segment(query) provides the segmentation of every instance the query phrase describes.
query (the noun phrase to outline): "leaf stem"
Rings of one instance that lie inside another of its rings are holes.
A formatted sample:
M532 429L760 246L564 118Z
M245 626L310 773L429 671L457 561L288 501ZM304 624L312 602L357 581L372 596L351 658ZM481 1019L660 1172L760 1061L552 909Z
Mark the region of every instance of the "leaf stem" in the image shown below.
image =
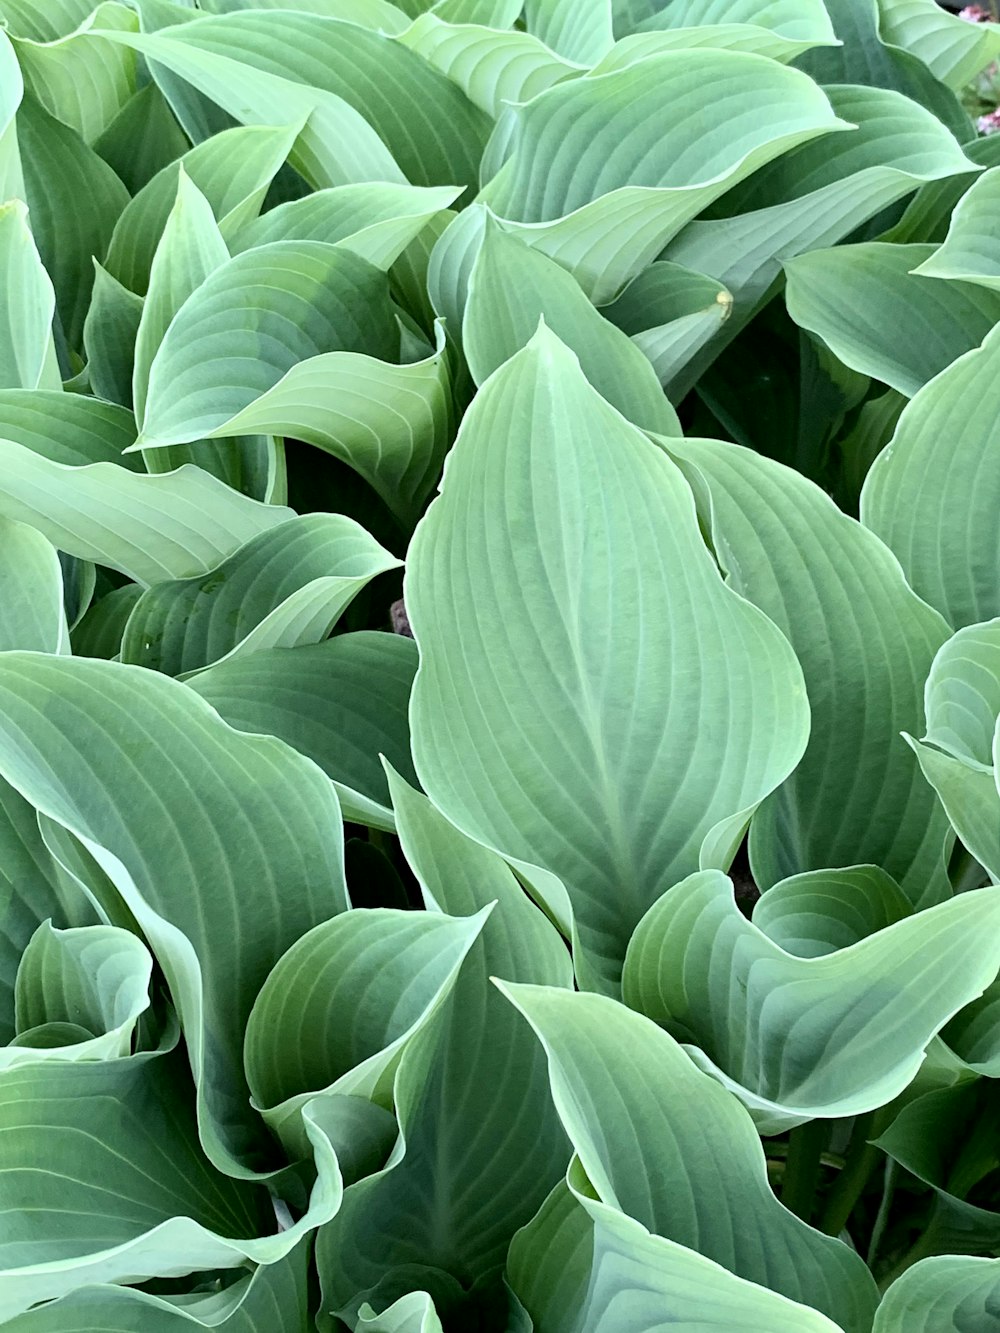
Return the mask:
M875 1122L875 1112L869 1112L856 1118L843 1168L840 1172L827 1197L820 1226L827 1234L837 1236L846 1226L848 1219L878 1163L880 1150L867 1141L872 1135Z
M812 1120L792 1130L789 1136L788 1149L783 1182L782 1201L786 1207L808 1223L812 1214L820 1172L821 1156L829 1138L829 1124L822 1120Z

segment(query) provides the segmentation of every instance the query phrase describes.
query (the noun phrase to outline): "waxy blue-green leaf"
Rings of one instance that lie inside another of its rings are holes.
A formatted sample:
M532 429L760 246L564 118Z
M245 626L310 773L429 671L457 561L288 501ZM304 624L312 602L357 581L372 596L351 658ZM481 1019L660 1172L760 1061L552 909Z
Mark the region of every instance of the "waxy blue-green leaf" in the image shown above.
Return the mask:
M69 651L69 631L64 606L62 572L57 552L51 543L36 529L25 524L0 518L0 585L3 591L0 601L0 650L21 649L63 654Z
M375 1313L369 1305L361 1306L356 1329L365 1333L444 1333L431 1298L426 1292L415 1291L401 1297L388 1308L380 1313Z
M383 1171L346 1189L341 1215L319 1233L316 1255L326 1307L352 1320L365 1300L380 1309L405 1291L422 1288L432 1295L440 1314L462 1319L462 1288L498 1278L512 1234L529 1220L566 1166L568 1147L548 1095L544 1061L537 1046L488 979L492 974L567 988L572 982L569 954L553 927L526 896L502 859L463 836L422 796L391 772L390 782L401 846L419 881L427 910L467 916L495 904L439 1015L406 1046L393 1092L401 1140Z
M944 1255L921 1259L894 1281L888 1289L876 1314L873 1333L942 1333L986 1331L996 1318L997 1303L1000 1299L1000 1259L965 1256Z
M111 461L68 467L3 437L0 427L0 515L34 526L61 551L114 568L144 585L208 572L254 537L294 517L290 510L248 499L198 467L188 465L169 473L147 477Z
M33 934L22 955L15 984L15 1039L0 1051L0 1070L5 1072L20 1065L53 1060L89 1060L112 1059L129 1055L138 1022L149 1006L152 959L141 939L114 926L94 925L59 931L46 920ZM83 1030L80 1041L69 1045L54 1045L46 1033L71 1024Z
M12 33L38 41L54 41L69 34L83 23L95 7L93 0L46 0L45 5L39 5L37 0L0 0L0 17Z
M339 806L333 788L319 769L276 738L238 734L187 687L151 672L107 662L13 653L0 659L0 771L33 805L79 838L109 877L138 922L165 974L180 1017L197 1087L199 1132L209 1158L234 1172L260 1158L260 1123L250 1109L241 1060L245 1020L260 988L277 959L305 931L346 907Z
M541 319L575 353L590 384L628 419L643 429L668 435L681 435L680 424L644 354L596 310L573 278L562 267L489 219L469 280L462 330L463 350L475 383L479 385L532 338Z
M713 1261L738 1276L823 1312L849 1333L869 1328L877 1296L874 1281L859 1256L843 1243L813 1230L778 1203L768 1184L763 1150L748 1114L730 1094L698 1069L674 1040L647 1019L606 998L545 987L499 984L531 1024L548 1058L553 1099L597 1201L630 1217L654 1234ZM579 1328L597 1329L584 1312Z
M670 0L669 4L658 0L625 0L625 11L638 31L658 31L725 23L754 23L798 39L821 39L827 43L835 36L823 0L736 0ZM637 10L645 11L645 17L638 18Z
M131 397L137 421L143 422L151 366L172 320L188 298L214 271L229 260L230 256L209 202L187 175L182 162L178 167L176 199L166 222L151 263L149 282L136 335Z
M957 628L1000 616L1000 557L996 545L996 514L1000 505L1000 477L991 466L1000 427L1000 333L993 331L980 347L960 357L916 394L900 418L894 436L870 469L861 495L861 519L895 554L911 587ZM950 291L951 283L936 282L933 287Z
M283 1259L262 1265L218 1291L176 1296L152 1294L126 1286L89 1285L14 1318L6 1325L11 1333L92 1333L99 1328L102 1333L195 1333L201 1329L221 1329L228 1333L311 1333L308 1282L309 1238L302 1239Z
M879 30L883 41L910 52L926 65L937 79L959 93L1000 56L1000 26L995 22L969 22L949 12L933 0L878 0Z
M133 292L143 296L147 290L152 259L177 196L179 173L182 169L210 203L216 220L235 231L255 219L268 187L296 139L297 126L254 125L226 130L189 150L178 161L168 164L126 205L116 225L109 244L105 264L109 272Z
M457 187L419 187L389 182L370 182L358 185L346 185L317 191L278 206L226 236L232 254L280 240L313 240L339 244L380 269L387 270L434 216L446 209L462 191Z
M667 248L663 257L720 280L733 295L734 311L721 336L690 364L677 391L686 392L724 346L743 328L781 279L782 264L796 255L837 242L854 229L926 181L946 181L975 167L952 136L931 113L893 91L871 87L833 86L826 90L836 114L859 127L850 134L840 134L801 146L754 175L741 191L734 192L731 216L691 222Z
M798 55L817 46L832 44L834 40L831 28L819 24L798 36L791 35L789 31L760 25L756 20L760 16L758 10L748 22L717 22L652 30L646 26L616 42L614 47L593 67L592 74L601 74L632 65L643 59L666 51L708 47L764 56L785 63L791 63ZM669 17L673 5L653 17Z
M860 1114L885 1104L902 1091L919 1070L927 1045L953 1015L984 992L1000 971L1000 949L990 923L1000 915L1000 897L987 890L963 894L897 922L842 949L817 957L798 957L786 952L740 913L727 877L714 870L695 874L663 896L640 923L630 944L623 981L625 1002L671 1030L699 1066L720 1078L748 1106L763 1134L777 1133L817 1117L836 1118Z
M24 196L24 184L17 143L15 114L23 96L23 81L15 52L6 31L0 31L0 194L3 200Z
M994 167L977 178L959 201L952 215L947 235L942 244L921 263L917 272L923 275L977 284L994 290L1000 287L1000 246L991 223L1000 200L1000 168Z
M387 276L365 261L338 246L316 241L278 241L235 256L215 269L180 308L159 345L151 365L139 445L143 448L194 441L212 434L273 387L300 362L333 351L357 351L389 361L398 355L399 335L389 299Z
M790 468L736 445L707 440L669 442L670 449L692 483L718 559L730 586L764 611L790 641L802 668L811 707L810 743L794 772L757 812L751 830L751 860L761 888L803 871L870 861L896 877L915 905L923 906L951 895L946 866L950 828L899 733L923 726L923 686L935 654L948 635L947 623L911 591L894 556L872 533L841 512L817 486Z
M799 72L758 56L702 49L669 52L606 76L565 81L519 107L506 161L480 195L496 214L519 225L512 229L570 270L596 304L605 303L656 256L684 224L719 196L773 158L812 138L851 128L835 114L824 92ZM739 87L738 116L722 90Z
M143 299L124 286L96 261L93 292L83 329L83 343L90 390L99 398L128 408L132 408L132 381L136 339L143 311Z
M0 389L61 388L51 329L55 306L55 295L51 281L43 266L31 233L27 208L21 200L15 199L7 203L0 203L0 279L5 297L0 318Z
M192 1271L242 1267L248 1261L274 1263L288 1253L307 1231L336 1211L342 1189L334 1151L319 1126L311 1125L320 1176L307 1214L289 1228L280 1231L267 1189L220 1176L200 1148L183 1057L178 1053L98 1062L48 1062L6 1071L0 1083L0 1121L6 1149L0 1175L0 1213L4 1220L0 1259L0 1316L5 1322L41 1300L57 1298L94 1283L183 1276Z
M683 368L718 332L731 313L733 304L732 294L715 279L666 261L650 265L629 284L615 302L602 308L603 316L624 331L650 362L665 392L671 394Z
M141 460L124 454L135 437L135 424L131 413L120 406L87 396L55 390L0 391L0 437L9 440L50 461L72 467L102 462L119 464L126 469L141 471Z
M614 990L631 930L660 893L702 863L727 865L756 805L788 775L803 752L809 728L802 674L787 642L767 618L724 585L699 532L692 494L676 465L587 385L574 355L544 328L485 384L467 414L447 466L442 492L417 529L406 566L406 605L422 655L411 706L414 759L423 787L442 811L472 837L562 879L573 905L577 975L585 986ZM705 729L705 717L727 717L719 731Z
M121 660L177 676L191 673L218 662L240 658L262 649L289 648L319 642L327 636L347 606L371 579L401 563L374 540L359 524L344 515L319 513L295 517L254 537L227 559L204 574L182 580L161 582L146 590L133 609L123 635Z
M909 738L928 784L936 794L963 843L989 873L994 883L1000 882L1000 792L997 781L997 733L1000 722L1000 619L963 627L941 647L934 660L926 682L925 698L927 727L920 741Z
M791 877L768 889L755 904L752 916L753 924L788 953L805 958L822 956L847 947L912 914L912 905L894 879L878 866L861 865L840 870L822 870L807 872Z
M82 347L83 328L94 280L93 257L103 258L116 222L129 199L128 191L110 167L70 128L51 116L36 100L26 94L17 112L17 132L33 237L55 289L57 311L68 346L78 350Z
M395 34L403 31L408 25L407 12L386 0L296 0L294 8L298 11L345 20L380 31ZM247 10L287 10L287 0L199 0L198 9L209 14L221 14Z
M525 102L557 83L585 72L583 66L564 59L531 32L500 31L494 26L479 26L481 20L476 23L445 22L435 13L424 13L400 37L400 43L421 56L458 86L469 100L494 119L498 118L506 105Z
M236 730L277 736L317 763L334 782L346 820L390 831L396 828L381 754L408 782L415 783L409 741L408 704L418 658L415 643L405 636L369 631L338 635L320 644L289 649L260 650L246 657L215 665L193 676L188 683Z
M101 658L109 661L118 656L126 623L133 607L144 591L138 584L129 583L115 589L94 601L70 635L73 651L76 656Z
M137 89L137 63L134 53L99 36L102 29L138 31L139 17L126 5L108 1L95 6L94 10L74 32L50 41L13 37L26 88L49 113L81 135L90 144L108 127Z
M159 171L182 156L188 149L190 144L166 100L155 83L150 81L131 97L108 127L93 143L94 149L113 169L133 196L141 192Z
M565 59L586 65L593 65L609 50L614 41L612 18L612 7L608 0L596 0L583 6L574 0L525 0L524 20L527 31L536 37L552 50Z
M873 242L804 253L785 263L787 309L797 324L820 337L847 366L879 379L909 397L963 354L978 345L1000 319L1000 294L966 282L937 282L915 271L932 255L934 247ZM891 323L881 317L888 308L896 312Z
M313 1095L367 1099L388 1113L392 1111L394 1075L407 1045L430 1020L452 990L464 959L485 925L489 909L467 918L379 908L352 910L319 925L301 937L278 962L260 991L247 1021L244 1056L248 1087L267 1124L281 1139L293 1160L309 1148L298 1114Z

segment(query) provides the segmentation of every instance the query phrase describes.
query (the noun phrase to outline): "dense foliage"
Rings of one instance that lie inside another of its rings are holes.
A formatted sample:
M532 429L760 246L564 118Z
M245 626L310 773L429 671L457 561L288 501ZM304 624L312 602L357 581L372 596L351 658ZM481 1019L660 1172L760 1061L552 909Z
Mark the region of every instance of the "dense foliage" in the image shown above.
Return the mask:
M967 93L1000 56L1000 24L964 21L927 0L437 0L0 0L0 824L0 1324L19 1333L443 1333L983 1333L997 1327L1000 1296L1000 135L977 138Z

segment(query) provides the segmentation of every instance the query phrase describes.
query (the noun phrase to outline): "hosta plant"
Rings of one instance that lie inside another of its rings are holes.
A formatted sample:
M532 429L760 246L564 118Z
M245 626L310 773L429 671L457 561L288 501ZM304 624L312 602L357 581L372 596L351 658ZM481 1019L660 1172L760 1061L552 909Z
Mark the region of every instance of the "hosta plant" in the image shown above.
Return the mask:
M995 1329L1000 1293L1000 136L978 137L962 94L1000 58L1000 24L957 18L929 0L15 0L0 0L0 1326L15 1333L937 1333Z

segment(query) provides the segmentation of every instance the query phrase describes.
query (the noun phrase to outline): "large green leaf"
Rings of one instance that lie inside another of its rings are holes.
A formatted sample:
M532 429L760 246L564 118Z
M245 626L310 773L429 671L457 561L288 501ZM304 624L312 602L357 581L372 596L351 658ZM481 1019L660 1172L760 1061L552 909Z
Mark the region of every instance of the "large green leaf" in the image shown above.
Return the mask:
M135 342L143 312L143 299L132 292L95 261L95 273L92 297L83 328L83 342L86 359L86 371L91 391L99 398L128 408L132 408L132 382Z
M359 1311L357 1329L366 1333L444 1333L436 1313L433 1302L427 1292L411 1292L395 1301L392 1306L377 1315L367 1303Z
M1000 294L963 282L938 283L914 271L930 257L934 247L873 242L803 253L785 264L787 308L793 319L802 327L819 336L846 365L881 380L909 397L964 353L977 346L1000 319ZM892 323L881 317L888 308L895 312Z
M748 0L671 0L667 4L660 0L624 0L633 24L641 31L695 27L712 24L753 22L783 34L801 39L819 38L829 41L833 33L823 0ZM645 17L640 18L636 10L646 11Z
M15 1037L10 1046L0 1049L0 1071L49 1059L72 1060L110 1059L129 1055L139 1019L149 1006L152 960L143 943L132 933L112 926L94 925L59 931L46 921L38 927L22 954L15 985ZM80 1030L80 1040L64 1045L58 1041L59 1029L71 1026Z
M879 30L883 41L907 50L929 67L935 78L960 93L968 84L1000 55L1000 26L995 22L968 22L950 13L932 0L878 0Z
M956 206L944 241L919 267L919 274L974 283L993 289L1000 287L1000 247L990 220L995 216L1000 192L1000 168L992 168L975 180Z
M0 1214L4 1219L0 1277L0 1316L5 1322L38 1301L60 1297L93 1282L141 1280L244 1265L247 1260L272 1263L288 1253L308 1229L335 1212L341 1191L336 1159L320 1131L313 1127L321 1171L310 1212L292 1227L279 1232L271 1199L264 1188L220 1177L200 1149L183 1057L178 1054L86 1063L47 1062L6 1071L0 1083L0 1124L6 1145L0 1176Z
M223 1329L228 1333L312 1333L308 1286L309 1239L302 1240L282 1259L260 1266L217 1291L182 1296L156 1295L126 1286L98 1285L81 1287L69 1295L26 1312L6 1323L11 1333L107 1333L195 1333L199 1329Z
M887 1289L876 1316L873 1333L972 1333L987 1332L996 1319L997 1304L1000 1299L1000 1259L950 1256L941 1256L923 1259L908 1269Z
M255 217L269 185L294 143L297 127L258 125L228 129L191 149L178 160L167 165L128 203L117 222L108 247L106 263L109 272L132 291L143 296L147 290L153 257L177 195L179 173L182 169L211 204L216 219L234 229L247 224Z
M1000 882L1000 791L997 784L997 732L1000 719L1000 621L996 620L965 626L944 644L936 656L926 681L926 733L920 741L910 739L925 777L965 845L988 871L993 882Z
M670 435L681 435L679 423L645 355L595 309L572 276L542 253L535 251L488 219L480 250L470 275L462 331L463 349L474 380L479 385L532 338L540 319L579 357L581 369L595 389L637 427Z
M0 650L23 649L57 653L69 651L69 630L64 609L62 572L56 550L46 538L30 526L0 518L0 583L4 591L0 604Z
M397 358L399 337L389 300L387 276L365 261L338 246L313 241L279 241L236 255L209 274L180 308L161 341L151 365L140 440L142 447L190 442L217 431L275 385L300 362L338 350L363 352L389 361Z
M324 640L347 606L372 578L401 564L353 520L343 515L319 513L297 517L254 537L222 563L202 575L178 581L164 581L146 590L134 607L124 631L121 650L122 660L174 675L190 674L219 661L236 659L262 649L291 648Z
M626 333L651 363L660 382L668 394L673 394L683 368L719 330L732 311L733 301L731 293L715 279L666 261L650 265L629 284L616 301L602 309L602 315Z
M189 683L236 730L277 736L316 762L334 782L346 820L392 831L395 826L388 786L380 754L409 781L415 782L410 754L407 709L418 658L414 642L405 636L365 631L338 635L322 644L289 649L260 650L249 656L213 666L192 677Z
M90 144L106 129L136 90L136 61L134 52L99 37L100 30L108 28L137 31L139 18L127 5L109 2L98 4L77 31L50 41L40 42L27 38L13 38L26 88L50 114L79 133Z
M654 31L644 28L618 41L593 69L592 73L601 74L625 67L665 51L703 47L731 50L766 57L790 64L799 54L816 46L832 44L834 38L823 10L824 23L807 30L803 24L797 37L788 30L761 26L756 21L707 23L689 27L668 28ZM673 5L653 17L670 17ZM754 20L760 17L759 11L751 16Z
M0 659L0 771L32 804L78 837L112 881L138 922L166 976L181 1019L198 1090L199 1130L208 1156L233 1171L261 1156L260 1123L250 1110L241 1061L244 1023L261 985L277 959L303 932L346 907L338 802L328 779L311 763L274 738L238 734L187 687L150 672L113 663L10 652Z
M749 1116L730 1094L700 1071L669 1035L641 1016L604 997L544 987L501 984L501 988L528 1019L547 1055L553 1099L596 1199L610 1211L618 1210L657 1236L698 1253L740 1277L824 1312L850 1333L869 1328L876 1298L874 1282L861 1259L847 1245L812 1229L777 1202L767 1181L764 1153ZM667 1267L669 1250L658 1261L650 1255L653 1268ZM598 1328L584 1317L581 1328ZM656 1328L642 1321L635 1328ZM682 1254L675 1256L683 1273Z
M135 424L131 413L119 406L74 393L65 393L60 390L0 391L0 436L54 462L69 466L79 466L98 462L119 463L126 468L141 471L141 459L122 455L135 438Z
M518 108L506 160L481 196L500 217L513 220L523 237L568 268L598 305L612 299L692 217L750 173L798 144L847 127L834 113L824 93L802 74L761 57L730 51L701 49L669 52L612 74L563 82ZM739 88L739 111L735 115L726 88Z
M810 700L812 722L808 747L793 774L758 810L751 831L751 859L761 888L800 871L867 861L885 868L919 907L951 895L945 864L949 827L900 734L923 725L923 687L935 653L948 636L947 623L910 590L892 553L859 523L840 512L819 488L796 472L739 446L706 440L670 441L670 448L696 490L716 554L731 587L756 604L785 633L801 664Z
M800 957L818 957L847 947L911 914L912 906L896 882L878 866L861 865L841 870L820 870L793 876L770 888L756 902L752 916L753 923L785 951Z
M400 841L431 911L468 915L496 903L438 1018L410 1041L400 1063L393 1092L401 1139L383 1171L346 1189L342 1213L318 1236L317 1259L326 1307L352 1320L364 1300L381 1309L406 1292L423 1289L432 1295L440 1315L459 1321L472 1318L464 1293L477 1284L496 1302L499 1273L513 1232L529 1220L565 1167L569 1149L550 1101L542 1053L487 978L495 974L562 987L572 984L569 954L553 927L527 898L502 859L461 835L426 799L389 774Z
M15 115L23 95L23 81L14 49L6 32L0 30L0 195L4 201L24 195L24 184L17 143Z
M189 147L189 143L164 96L154 82L148 82L132 96L108 127L93 143L96 152L111 166L133 196L139 193L159 171L183 155Z
M615 989L627 941L643 912L664 890L702 863L727 864L755 807L794 767L807 741L808 713L801 673L787 642L768 619L724 585L699 532L691 493L675 465L588 386L572 353L544 328L484 385L468 413L448 464L442 495L421 522L409 552L405 601L422 655L411 707L416 770L431 799L464 831L516 859L541 867L564 882L574 909L578 976L587 987ZM706 728L704 718L726 716L719 730Z
M319 925L299 939L279 961L260 991L247 1023L244 1052L247 1080L256 1105L294 1158L309 1148L297 1114L313 1095L367 1099L390 1112L394 1077L402 1052L448 996L466 956L485 924L489 909L467 918L379 908L352 910Z
M678 392L685 392L726 344L743 328L781 279L782 264L796 255L837 241L925 181L945 181L975 168L951 135L931 113L895 92L871 87L833 86L826 89L836 114L859 127L853 133L828 137L792 150L734 192L725 217L692 221L667 248L664 258L719 279L733 295L734 309L724 333L689 365Z
M61 388L51 329L55 305L55 296L51 281L43 266L29 227L27 208L20 199L0 205L0 275L5 297L0 323L0 389Z
M55 288L57 312L70 348L81 349L83 327L93 284L93 258L103 259L117 219L130 198L125 187L109 166L75 132L52 116L28 94L17 112L17 131L34 240Z
M1000 912L1000 897L987 890L964 894L901 920L844 948L815 958L790 955L741 914L728 879L715 870L693 875L661 898L638 927L630 945L623 981L625 1002L666 1026L681 1040L697 1064L716 1075L747 1104L764 1133L775 1133L816 1117L835 1118L859 1114L883 1105L906 1087L919 1069L928 1043L954 1014L983 992L1000 970L1000 953L990 923Z
M1000 478L990 465L1000 424L1000 333L993 331L981 347L965 354L926 385L904 410L890 444L879 455L868 474L861 497L861 521L880 536L898 558L910 586L957 628L1000 615L1000 564L995 539L997 510L1000 505ZM950 290L951 283L935 283L936 288Z

